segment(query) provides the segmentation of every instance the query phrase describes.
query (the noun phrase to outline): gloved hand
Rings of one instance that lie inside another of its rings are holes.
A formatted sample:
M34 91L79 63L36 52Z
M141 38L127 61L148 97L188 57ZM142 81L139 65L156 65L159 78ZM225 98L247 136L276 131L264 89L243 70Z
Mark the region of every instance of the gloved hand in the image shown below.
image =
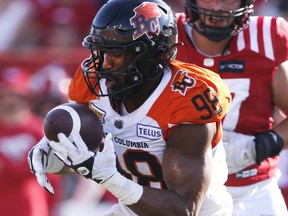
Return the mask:
M46 138L44 137L29 151L27 160L31 171L35 175L40 186L45 188L49 193L54 194L54 190L50 182L47 177L46 172L55 173L59 172L64 166L64 163L57 158L53 153L51 148L48 146L48 142Z
M278 155L281 151L283 149L284 143L282 139L276 132L271 130L269 131L263 132L255 136L245 135L240 133L223 130L223 142L226 153L226 159L228 166L228 170L229 174L238 172L251 165L256 163L256 164L260 165L262 161L270 157Z
M116 167L116 156L114 152L114 148L112 140L112 136L109 132L104 142L104 146L103 150L96 153L88 150L86 145L79 134L71 134L68 139L63 133L59 133L58 136L59 142L49 141L49 144L53 150L56 155L67 165L74 169L76 172L85 177L93 180L99 183L103 183L104 182L117 172Z
M256 158L256 163L259 165L264 160L269 157L273 157L274 156L279 155L279 154L283 148L284 144L283 140L275 131L271 130L262 133L258 135L257 134L255 138Z
M228 167L228 172L229 174L236 173L251 165L256 163L256 156L255 145L254 141L255 137L254 136L246 135L240 133L224 130L223 131L223 143L226 153L226 160Z
M127 205L131 205L138 202L142 196L143 192L143 187L121 175L116 168L116 156L114 152L114 145L112 141L112 136L109 132L104 142L104 147L102 151L98 151L97 153L89 151L86 145L82 139L79 134L71 134L68 139L64 134L59 133L58 136L59 142L49 141L49 144L53 150L56 155L66 164L72 168L81 175L85 177L93 180L101 184L124 204Z

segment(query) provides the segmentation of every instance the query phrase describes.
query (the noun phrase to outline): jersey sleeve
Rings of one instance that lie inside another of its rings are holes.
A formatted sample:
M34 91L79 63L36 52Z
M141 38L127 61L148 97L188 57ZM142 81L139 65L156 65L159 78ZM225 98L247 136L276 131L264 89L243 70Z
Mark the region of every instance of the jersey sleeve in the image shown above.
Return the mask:
M275 25L276 31L271 31L274 32L275 32L274 40L275 46L275 50L276 60L278 64L280 64L285 61L288 60L288 22L284 19L280 17L279 17L273 21L275 22L273 23L272 24L272 28L273 30L273 25Z
M177 71L173 80L172 89L177 91L173 100L174 111L171 117L172 118L172 122L176 124L185 122L190 123L197 124L201 124L221 121L228 111L230 106L231 100L231 95L228 87L225 82L221 79L219 75L209 70L190 64L187 67ZM181 86L181 88L177 88L177 84ZM181 89L181 92L178 90Z
M95 95L90 91L86 83L83 75L81 66L79 66L76 72L73 77L69 86L68 96L70 101L75 101L75 102L87 105L90 100L95 99Z

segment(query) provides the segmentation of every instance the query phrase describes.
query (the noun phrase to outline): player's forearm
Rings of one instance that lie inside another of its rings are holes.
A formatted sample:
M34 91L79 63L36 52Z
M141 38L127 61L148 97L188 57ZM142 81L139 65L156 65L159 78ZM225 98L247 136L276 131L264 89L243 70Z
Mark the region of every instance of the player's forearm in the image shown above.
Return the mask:
M210 181L208 177L203 175L196 171L194 176L198 178L183 178L184 182L177 181L171 184L170 190L157 189L149 187L142 186L126 178L119 173L115 173L113 176L101 183L101 184L124 204L132 209L137 215L158 216L177 216L198 215L199 210L203 200ZM179 191L178 193L174 191Z
M182 182L179 178L181 176L174 175L174 182L166 185L171 189L166 190L162 190L149 187L144 187L143 194L139 201L136 204L128 206L138 215L157 216L188 216L194 216L198 215L206 193L211 180L211 167L203 166L203 163L200 168L196 166L192 166L190 174L195 177L191 178L182 178ZM178 193L175 191L179 191Z
M148 187L144 187L144 191L142 196L140 200L135 204L127 206L137 214L142 216L160 216L158 215L165 216L185 216L189 215L193 216L196 215L196 205L189 209L186 203L181 199L180 195L173 191L156 189ZM186 214L188 210L191 214Z
M288 118L285 119L279 123L274 126L273 129L279 136L283 139L284 145L283 149L288 149Z

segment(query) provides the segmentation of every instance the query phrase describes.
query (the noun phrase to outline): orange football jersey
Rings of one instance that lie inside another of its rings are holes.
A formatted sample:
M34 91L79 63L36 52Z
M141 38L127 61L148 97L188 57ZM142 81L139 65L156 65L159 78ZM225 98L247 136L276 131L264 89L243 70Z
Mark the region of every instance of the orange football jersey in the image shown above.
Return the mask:
M230 106L231 96L228 87L220 78L217 74L209 70L201 68L195 65L183 63L179 61L174 60L165 70L161 81L154 91L138 109L126 115L122 115L111 105L111 101L109 97L97 97L90 92L86 84L82 74L81 68L79 68L70 86L69 96L71 100L84 104L89 104L90 108L96 113L103 123L103 128L105 133L111 133L115 151L117 158L117 168L120 173L130 179L142 185L157 188L167 189L162 172L162 163L163 157L166 147L166 141L169 134L177 125L184 124L202 124L215 121L218 127L218 131L211 145L213 153L213 170L211 182L211 188L208 189L209 196L205 198L201 212L218 206L215 197L223 196L221 199L225 200L227 195L223 187L224 183L227 179L228 171L226 166L225 153L221 138L222 133L221 126L221 121L227 112ZM105 80L100 80L102 92L106 95L107 91L105 84ZM223 193L219 193L219 188L223 188ZM215 192L213 188L218 188ZM209 215L204 212L203 215Z

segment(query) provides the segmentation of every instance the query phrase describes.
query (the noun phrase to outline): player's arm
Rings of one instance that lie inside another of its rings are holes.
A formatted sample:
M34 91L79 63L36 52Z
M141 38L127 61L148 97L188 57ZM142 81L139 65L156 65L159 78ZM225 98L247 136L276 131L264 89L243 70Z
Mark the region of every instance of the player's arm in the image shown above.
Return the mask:
M93 180L102 185L122 202L133 210L137 215L162 216L178 216L197 215L209 184L211 175L212 157L211 143L216 131L215 123L210 123L205 125L181 125L173 130L167 140L167 149L164 154L163 163L163 175L168 187L168 190L155 189L142 186L121 175L116 168L116 158L114 152L114 145L111 138L111 134L108 134L105 140L103 151L95 153L89 151L85 143L78 134L71 135L69 140L64 134L58 134L58 138L62 145L49 140L49 144L53 149L54 153L66 164L71 167L82 176Z
M167 143L167 148L164 155L163 162L163 175L168 188L168 190L159 190L147 187L145 187L141 199L135 204L129 207L139 215L153 215L157 216L162 215L169 215L173 216L178 215L198 215L200 207L211 178L212 156L211 143L216 130L216 128L214 123L203 125L181 125L174 130L168 138Z
M285 149L288 149L288 117L287 119L288 113L288 98L287 94L288 90L288 60L279 65L277 70L275 73L272 84L273 98L275 104L286 116L286 118L278 124L274 125L273 129L283 140Z
M273 126L272 130L267 131L256 135L255 141L256 159L256 163L259 164L264 160L269 157L275 156L279 154L283 148L288 150L288 117L287 119L288 111L288 100L287 96L288 88L288 60L278 66L273 78L272 83L272 93L273 101L277 108L279 108L286 116L284 120L277 124L277 123Z

